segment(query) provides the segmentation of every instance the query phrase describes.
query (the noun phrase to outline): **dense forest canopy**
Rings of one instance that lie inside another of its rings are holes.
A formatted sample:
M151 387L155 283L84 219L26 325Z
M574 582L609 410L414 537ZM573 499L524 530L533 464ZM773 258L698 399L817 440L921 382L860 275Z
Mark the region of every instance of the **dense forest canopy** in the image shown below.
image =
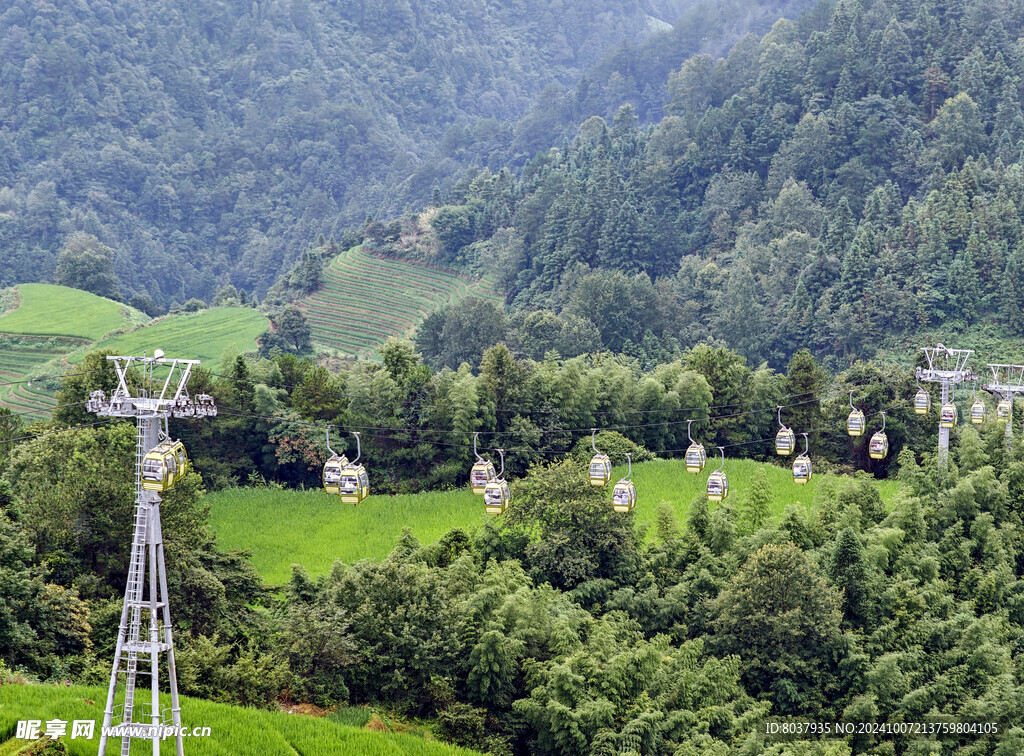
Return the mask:
M160 2L36 3L17 0L0 14L0 263L0 285L50 279L59 247L72 232L87 232L117 251L117 269L126 295L146 293L162 306L197 296L209 300L218 285L231 283L261 295L318 235L336 238L371 212L383 218L426 203L436 188L446 189L469 166L517 165L563 138L585 115L606 114L643 91L654 118L660 117L668 70L686 55L733 39L750 27L764 32L779 12L794 12L808 3L762 2L727 6L669 0L635 2L425 2L421 0L338 4L292 0L233 3ZM580 77L624 41L627 45L582 85ZM644 42L664 37L654 48Z
M780 19L765 37L746 36L722 58L694 55L670 76L668 114L653 128L644 128L631 105L622 106L610 121L594 117L583 123L572 142L538 155L521 173L482 171L458 184L446 205L430 212L437 243L411 251L371 233L370 244L496 274L514 310L542 309L592 320L606 348L656 357L716 337L751 360L782 364L803 345L844 360L867 355L886 337L934 327L997 321L1007 334L1022 334L1021 305L1024 287L1020 210L1024 201L1021 16L1019 4L903 2L897 3L842 1L828 14L826 4L794 21ZM436 320L419 340L427 358L434 358L428 336L445 328Z

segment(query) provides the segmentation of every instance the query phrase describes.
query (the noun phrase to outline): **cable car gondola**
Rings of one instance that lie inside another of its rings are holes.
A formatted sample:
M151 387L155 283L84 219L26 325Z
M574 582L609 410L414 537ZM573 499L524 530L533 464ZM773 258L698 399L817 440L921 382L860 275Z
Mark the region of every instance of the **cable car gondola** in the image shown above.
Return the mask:
M795 435L791 428L784 426L781 420L781 405L778 408L778 422L780 427L775 439L775 448L777 455L783 456L787 456L793 452L795 448Z
M977 397L976 392L976 387L975 385L974 398L970 411L970 419L972 424L979 425L983 424L986 419L986 414L987 408L984 402Z
M805 452L801 454L795 459L792 467L794 482L797 484L805 484L811 479L812 473L812 466L809 454L809 448L808 433L803 433L805 440Z
M361 454L359 432L353 432L357 442L357 455L355 459L344 464L341 469L339 481L339 497L343 503L352 503L354 506L369 496L368 474L363 465L358 464Z
M596 449L596 438L595 440L596 429L592 428L592 447L594 454L590 461L589 468L589 480L591 485L595 487L603 487L607 485L610 480L612 472L612 467L610 459L608 455L600 452Z
M720 502L727 498L729 493L729 486L728 479L724 471L724 448L719 446L722 462L721 466L709 475L706 487L706 493L708 500L716 502Z
M160 443L146 454L143 460L142 471L142 487L146 490L160 492L164 492L170 489L183 477L188 473L189 467L187 455L183 444L179 441L172 441L165 436L165 440Z
M694 473L699 473L704 469L706 462L706 454L704 446L695 442L690 434L690 426L694 420L688 420L687 432L690 444L685 453L685 468L687 472Z
M931 405L931 396L927 391L922 388L918 382L918 391L915 396L914 401L914 410L917 415L925 415L930 411Z
M873 434L869 442L869 455L871 459L880 460L886 458L888 451L888 440L885 431L886 420L884 410L881 413L883 424L881 430Z
M627 461L629 466L627 476L616 483L614 487L612 497L613 509L615 512L624 513L631 511L634 507L636 502L636 491L635 486L631 479L631 454L626 452Z
M851 389L850 394L850 404L851 412L848 417L847 422L847 431L849 436L856 437L863 435L865 428L865 417L863 412L855 407L852 402L852 395L853 391Z
M342 469L349 464L348 458L344 455L338 455L331 447L329 439L329 426L326 433L327 448L331 456L327 460L324 465L322 473L322 484L327 494L340 495L340 484Z
M481 495L485 493L487 484L495 480L497 476L492 462L488 460L484 460L477 452L477 438L480 433L474 433L473 446L474 455L476 460L471 470L470 479L471 489L474 494Z
M958 412L956 406L951 403L941 405L939 423L941 428L953 428L957 425L958 419Z
M1002 422L1007 422L1011 419L1012 411L1012 405L1011 401L1007 399L1003 399L997 403L996 412L996 420Z
M484 501L486 513L496 515L501 514L508 508L510 501L510 487L503 477L504 471L504 466L503 449L497 449L501 459L501 471L496 479L487 483L484 493Z

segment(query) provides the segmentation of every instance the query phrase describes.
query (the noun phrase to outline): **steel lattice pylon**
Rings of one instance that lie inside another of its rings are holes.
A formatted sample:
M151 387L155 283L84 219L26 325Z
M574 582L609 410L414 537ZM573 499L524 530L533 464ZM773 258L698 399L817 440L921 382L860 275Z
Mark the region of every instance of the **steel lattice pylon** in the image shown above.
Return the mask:
M120 754L130 756L132 738L152 741L152 753L158 756L165 724L159 698L159 656L166 653L171 706L171 725L175 727L176 756L183 756L180 709L175 670L172 625L169 607L164 548L160 519L160 493L143 488L142 470L144 457L160 442L161 426L170 416L183 417L216 416L216 409L211 396L200 395L192 402L187 392L187 383L197 360L166 359L158 349L153 357L108 356L118 375L118 386L108 401L103 391L94 391L85 405L87 410L101 416L135 418L137 423L137 440L135 454L135 515L129 569L98 751L101 756L105 756L109 727L113 724L133 725L133 735L122 735ZM139 674L149 675L151 680L150 710L147 715L143 704L143 717L136 722L136 679ZM125 680L120 722L114 722L115 696L122 673ZM144 616L148 616L148 633L143 637L142 624ZM140 656L148 656L148 664L140 669Z
M1007 450L1012 450L1014 437L1013 424L1013 401L1016 394L1024 394L1024 365L989 363L988 365L992 373L992 383L982 385L982 389L990 393L998 399L1008 401L1010 406L1004 437Z
M974 350L949 349L940 343L933 347L921 348L925 355L928 367L924 368L918 367L915 372L916 378L920 381L939 383L941 387L941 406L950 403L952 389L959 383L977 380L977 375L967 368L967 363ZM940 469L945 469L948 463L949 429L940 426L938 444L938 462Z

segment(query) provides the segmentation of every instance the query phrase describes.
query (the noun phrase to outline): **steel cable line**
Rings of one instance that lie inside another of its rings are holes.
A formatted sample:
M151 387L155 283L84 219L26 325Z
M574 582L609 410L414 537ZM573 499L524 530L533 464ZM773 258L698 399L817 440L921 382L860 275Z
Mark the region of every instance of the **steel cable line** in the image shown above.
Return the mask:
M107 371L113 369L112 367L106 367L104 368L76 373L67 373L58 375L40 376L14 381L0 382L0 386L9 386L36 381L36 382L58 378L74 377L88 375Z
M508 431L467 431L409 427L365 426L344 424L337 427L361 431L383 431L417 433L428 433L469 436L478 433L482 435L504 435ZM247 413L235 407L219 405L219 410L235 417L246 417L263 420L279 420L312 427L326 427L327 423ZM623 430L682 425L690 421L688 419L673 421L663 421L654 423L624 424L600 427L599 430ZM773 407L723 415L715 415L693 419L697 421L710 421L735 418L744 416L776 412L778 405ZM591 430L589 426L585 428L542 428L541 431L547 433L576 433L587 432ZM781 406L792 407L814 403L815 399L804 402Z
M91 423L84 424L51 430L40 433L26 435L14 438L0 440L0 444L6 444L28 440L85 428L114 423L118 418L107 418Z
M804 392L788 396L814 396L814 399L733 413L650 423L622 424L603 426L599 430L626 430L683 425L692 420L696 422L709 422L767 413L775 413L780 407L784 409L812 404L820 401L820 396L829 393L834 387L829 386L817 392ZM503 435L508 431L466 431L411 427L365 426L344 424L343 428L361 431L387 431L425 434L468 435L475 433L482 435ZM321 422L260 415L245 412L238 408L220 405L221 409L236 417L248 417L261 420L285 420L294 424L322 427L327 424ZM692 411L704 411L716 408L744 406L742 403L730 405L714 405L707 407L635 411L631 410L619 410L623 415L659 412L676 412L688 409ZM539 429L545 433L579 433L591 431L591 426L586 427L553 427ZM837 397L848 392L844 389L835 396ZM875 385L890 385L882 380ZM417 409L422 409L422 405L415 405ZM867 385L866 380L859 385Z
M10 417L27 415L40 414L58 409L82 405L82 402L73 402L64 404L57 405L50 407L43 411L35 410L29 410L17 412L11 412L6 415L0 416L0 418L5 417Z
M732 404L712 405L706 407L689 407L635 410L587 410L591 414L600 415L621 413L646 414L661 412L686 412L715 409L723 409L746 406L750 402L740 402ZM232 381L285 389L302 389L303 385L264 382L249 378L243 378L202 370L206 375ZM538 409L532 405L515 404L496 408L492 411L499 412L513 412L524 408L532 413L550 413L573 412L564 408ZM312 390L313 396L322 395L351 399L367 399L365 394L355 394L325 389ZM468 410L474 408L463 405L436 402L428 404L420 404L420 408L433 408L455 410ZM873 383L889 385L887 381L880 381L874 378L867 378L844 385L856 388ZM808 395L815 395L828 391L830 386L818 392L799 392L780 396L779 400Z
M439 433L472 436L476 431L455 431L424 429L352 426L343 426L360 431L366 438L394 441L407 440L396 438L394 434L422 434ZM279 419L289 423L320 429L334 426L328 423L259 415L243 412L231 407L221 407L219 411L227 416L263 420ZM441 447L458 448L471 448L471 444L449 443L422 438L414 443ZM769 437L722 445L723 449L745 446L760 443L774 442L775 435ZM550 450L546 451L534 449L530 447L509 448L505 451L517 451L550 455L563 455L571 452ZM873 417L902 405L896 402L874 413L865 413L865 417ZM686 448L659 450L660 455L686 452ZM806 432L811 433L831 433L840 434L826 428L818 428ZM651 427L651 425L636 425L634 426L618 426L625 429ZM571 429L554 429L548 432L583 432ZM774 412L775 408L768 410L757 410L742 414ZM713 419L733 417L732 415L709 418ZM503 435L507 432L487 432ZM368 429L378 433L365 433ZM591 428L581 429L589 432Z

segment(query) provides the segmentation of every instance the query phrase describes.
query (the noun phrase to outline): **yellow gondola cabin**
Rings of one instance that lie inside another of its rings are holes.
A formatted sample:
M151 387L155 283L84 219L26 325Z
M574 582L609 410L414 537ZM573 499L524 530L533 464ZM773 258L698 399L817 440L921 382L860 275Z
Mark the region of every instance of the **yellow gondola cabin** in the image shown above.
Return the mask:
M686 471L690 473L699 473L704 469L706 462L706 452L704 446L695 442L692 438L690 430L693 420L688 420L687 432L690 444L686 451L684 459Z
M996 419L1001 422L1005 422L1009 421L1012 410L1012 406L1010 400L1002 400L998 402L996 409Z
M495 515L502 514L507 508L510 502L510 489L507 482L500 479L487 484L484 494L485 513Z
M597 487L603 487L607 485L610 480L612 472L612 467L610 459L608 455L600 452L596 448L596 429L592 428L592 447L594 454L589 463L589 481L592 486Z
M628 480L620 480L615 486L613 490L612 502L614 511L620 513L625 513L630 511L634 508L636 501L636 491L634 483Z
M970 417L972 424L979 425L984 424L986 417L986 412L987 408L983 401L976 399L972 404L970 412Z
M497 476L492 462L488 460L483 460L474 464L471 470L470 480L471 484L471 489L473 493L479 495L484 493L486 488L487 484L495 480Z
M706 485L706 495L709 500L715 502L720 502L726 499L729 493L729 484L728 479L724 471L724 447L718 447L720 452L722 461L720 467L709 475Z
M953 428L957 425L958 419L958 412L956 406L952 404L946 404L941 407L939 422L941 428Z
M812 467L810 458L804 455L800 455L794 461L792 469L794 482L798 484L805 484L811 479L812 473Z
M188 462L184 447L180 441L173 442L165 441L152 449L144 458L142 469L142 485L145 490L160 492L167 491L188 472Z
M627 476L616 483L614 487L612 496L613 510L619 513L625 513L630 511L634 508L636 501L636 489L634 484L631 479L631 453L626 453L628 468Z
M783 425L781 419L781 406L777 408L778 412L778 421L780 427L775 438L775 446L776 454L782 456L787 456L795 450L795 435L792 429Z
M880 431L873 434L869 442L869 455L871 459L880 460L886 458L888 451L888 442L886 434Z
M704 469L706 462L706 453L702 444L691 444L688 448L685 455L685 468L687 472L694 473L699 473Z
M716 502L720 502L727 498L729 491L729 484L728 479L724 472L716 472L711 473L707 481L706 492L708 500Z
M470 481L471 489L474 494L481 495L485 493L486 485L496 480L497 476L492 462L488 460L484 460L477 452L477 440L480 433L474 433L473 444L473 450L476 461L472 467L470 477Z
M487 484L483 495L486 513L494 515L502 514L506 510L510 503L511 494L509 485L504 479L504 462L503 449L497 449L501 460L501 470L496 479Z
M349 459L343 454L339 455L331 448L330 439L330 428L328 427L325 432L327 449L330 455L324 465L322 472L322 484L325 491L329 494L338 495L342 469L349 465Z
M369 496L370 492L368 480L368 474L364 466L358 463L361 456L361 446L358 432L353 432L357 443L357 455L354 460L343 465L341 470L338 488L340 500L344 503L358 504Z
M809 455L809 450L808 433L803 433L805 440L805 451L795 459L792 468L794 482L801 485L806 483L812 478L812 464Z

